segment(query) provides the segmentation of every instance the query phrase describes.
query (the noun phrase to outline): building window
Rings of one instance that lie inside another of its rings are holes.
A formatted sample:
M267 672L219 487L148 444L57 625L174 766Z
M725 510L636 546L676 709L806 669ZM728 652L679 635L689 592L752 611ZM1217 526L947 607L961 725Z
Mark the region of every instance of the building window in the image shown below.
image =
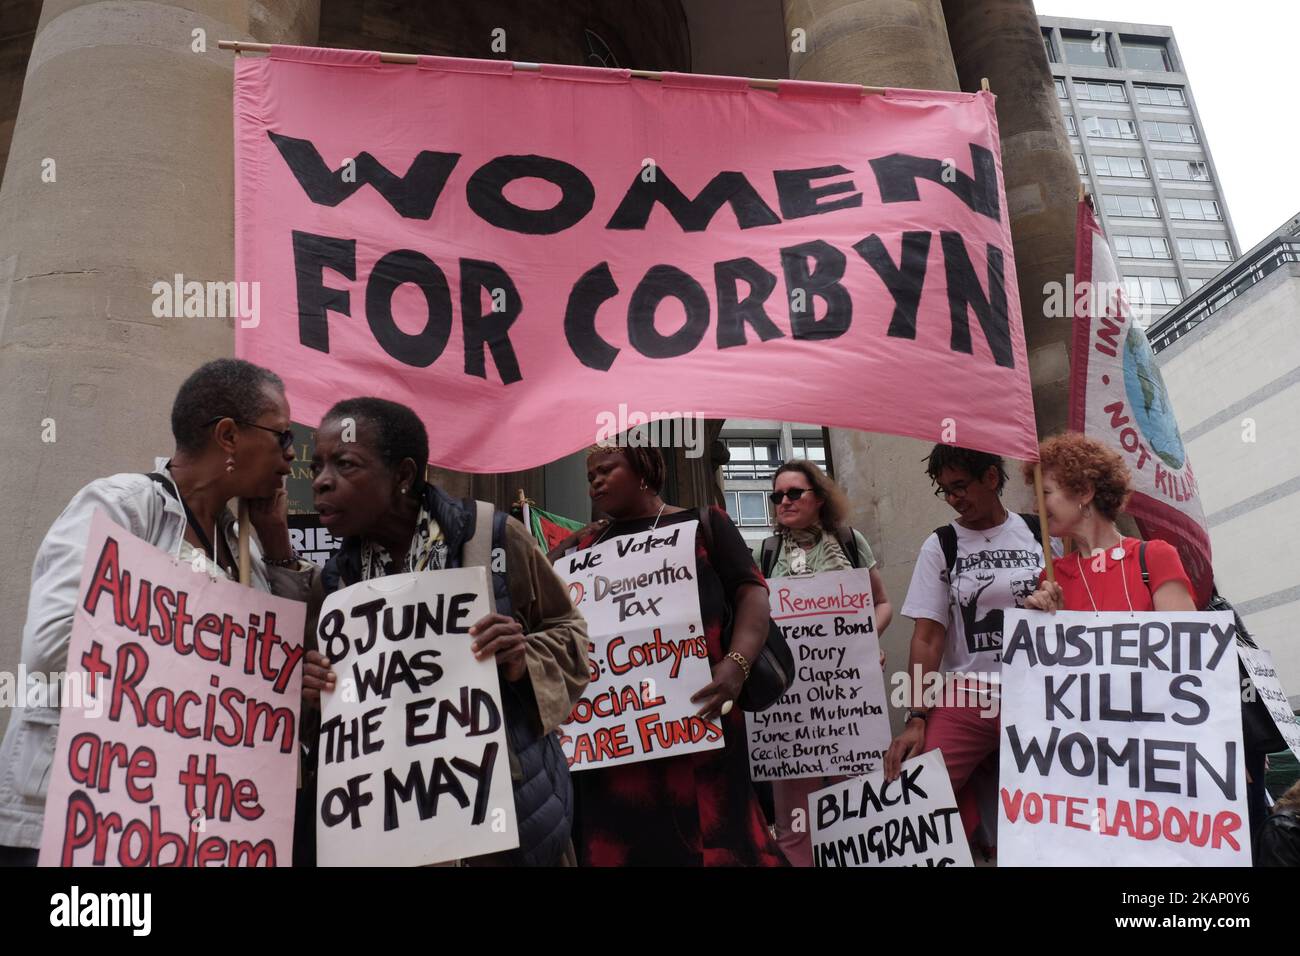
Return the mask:
M1135 121L1109 117L1089 116L1084 119L1090 138L1134 140L1138 139L1138 135Z
M1184 143L1199 143L1195 127L1190 124L1163 122L1145 121L1144 125L1149 139L1159 142Z
M1060 62L1054 49L1052 38L1052 31L1049 29L1042 29L1042 33L1044 45L1047 56L1049 62L1054 63Z
M1063 78L1054 78L1054 84L1057 97L1063 101L1068 99L1065 82Z
M1167 260L1171 258L1168 242L1165 238L1158 237L1116 235L1113 240L1116 254L1122 257L1140 259L1160 259Z
M1126 178L1149 179L1146 161L1139 157L1107 155L1096 155L1094 159L1094 167L1097 175Z
M1194 161L1170 159L1155 159L1155 166L1160 180L1210 182L1210 176L1207 163L1200 161Z
M770 479L780 463L777 439L726 439L726 446L730 454L730 460L724 467L724 478L763 480Z
M765 526L771 523L768 516L767 493L756 491L729 491L724 493L726 511L737 526Z
M1115 195L1103 195L1104 207L1107 215L1116 217L1139 218L1160 218L1154 197Z
M1225 240L1220 240L1196 238L1177 238L1180 257L1186 260L1230 262L1234 259L1229 242Z
M1189 277L1187 281L1190 293L1194 293L1204 286L1206 283L1210 281L1209 278Z
M1109 47L1105 33L1098 32L1091 35L1062 35L1062 44L1066 61L1072 65L1106 67L1115 66Z
M1142 40L1122 39L1122 44L1126 66L1131 69L1159 72L1172 72L1173 68L1166 42L1162 40Z
M1077 170L1080 176L1085 176L1087 173L1087 167L1084 155L1077 152L1073 154L1075 161Z
M826 471L826 458L824 442L821 438L794 438L793 443L793 459L806 459L816 464Z
M1174 106L1183 107L1187 105L1185 94L1182 88L1135 84L1134 89L1136 101L1141 104L1157 106Z
M1170 218L1179 220L1200 221L1222 221L1222 215L1218 202L1210 200L1169 198L1167 202Z
M1065 125L1067 132L1070 136L1078 136L1074 115L1065 112L1064 117Z
M1124 84L1096 81L1081 80L1075 79L1073 83L1076 96L1080 99L1085 100L1109 102L1128 102Z
M1182 299L1180 284L1175 277L1133 276L1123 278L1130 303L1136 306L1168 306L1177 305Z

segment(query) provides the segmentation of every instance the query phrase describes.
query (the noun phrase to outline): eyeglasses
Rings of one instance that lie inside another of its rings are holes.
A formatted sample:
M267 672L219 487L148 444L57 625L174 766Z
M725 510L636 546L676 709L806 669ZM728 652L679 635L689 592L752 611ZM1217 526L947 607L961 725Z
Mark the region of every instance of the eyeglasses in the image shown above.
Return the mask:
M278 436L279 445L282 451L287 452L292 448L295 440L294 435L291 429L279 430L242 420L232 419L238 424L256 428L270 432ZM205 423L204 427L208 427L229 416L218 416Z
M934 495L939 498L954 497L965 497L971 483L970 481L959 481L946 488L942 485L938 486L934 489Z
M773 505L780 505L783 500L787 498L792 502L798 500L806 493L813 489L795 487L784 492L778 491L774 491L769 494L769 498Z

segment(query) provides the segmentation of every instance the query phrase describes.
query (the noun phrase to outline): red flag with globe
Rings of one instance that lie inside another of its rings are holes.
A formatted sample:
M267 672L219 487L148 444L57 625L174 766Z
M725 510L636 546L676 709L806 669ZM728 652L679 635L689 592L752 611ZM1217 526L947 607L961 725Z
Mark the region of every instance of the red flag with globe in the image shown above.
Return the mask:
M1201 608L1209 601L1213 588L1211 548L1196 480L1168 394L1144 330L1133 322L1133 314L1112 252L1088 202L1081 200L1078 211L1073 344L1071 359L1070 427L1106 443L1122 455L1132 472L1134 493L1127 508L1144 538L1168 540L1178 551L1195 590L1194 600Z

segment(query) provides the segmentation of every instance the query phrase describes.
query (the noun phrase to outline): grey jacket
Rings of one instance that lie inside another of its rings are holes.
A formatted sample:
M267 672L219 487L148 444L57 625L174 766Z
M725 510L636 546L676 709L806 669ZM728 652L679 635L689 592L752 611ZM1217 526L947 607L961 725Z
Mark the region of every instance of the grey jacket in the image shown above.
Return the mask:
M27 615L22 636L21 661L28 675L65 671L89 525L94 509L101 508L112 521L167 553L178 554L186 525L184 507L156 482L143 473L123 473L93 481L78 492L50 528L40 545L33 567ZM0 750L0 846L36 848L40 842L45 803L58 730L59 707L24 706L20 687L18 706L14 708ZM256 539L250 536L252 586L296 601L308 599L311 565L305 563L297 569L264 566ZM238 526L233 515L224 510L220 526L233 554L237 554ZM168 459L157 458L152 471L164 474Z

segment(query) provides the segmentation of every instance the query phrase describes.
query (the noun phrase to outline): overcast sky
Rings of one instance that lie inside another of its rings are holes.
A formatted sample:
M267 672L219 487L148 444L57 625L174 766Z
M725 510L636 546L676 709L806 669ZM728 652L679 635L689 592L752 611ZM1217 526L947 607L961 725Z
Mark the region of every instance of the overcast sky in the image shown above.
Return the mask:
M1300 211L1300 125L1294 95L1298 44L1300 40L1300 3L1295 0L1234 0L1229 4L1212 0L1034 0L1039 15L1085 18L1172 26L1243 253Z

